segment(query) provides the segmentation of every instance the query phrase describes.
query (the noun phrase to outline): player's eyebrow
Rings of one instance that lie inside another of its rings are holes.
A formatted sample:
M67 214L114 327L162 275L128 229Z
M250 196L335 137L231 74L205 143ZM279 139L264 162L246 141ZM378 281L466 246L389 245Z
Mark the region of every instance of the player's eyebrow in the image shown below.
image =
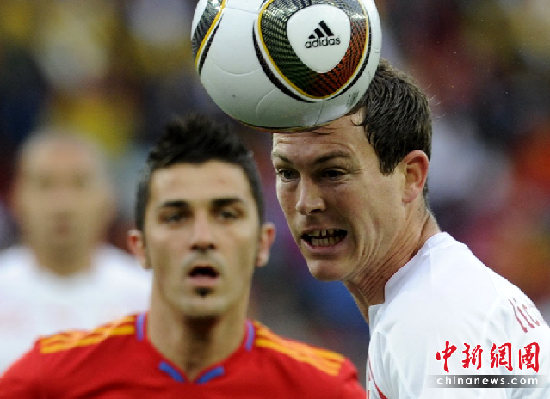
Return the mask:
M325 162L329 161L335 158L348 158L351 156L347 152L339 150L335 150L328 153L322 155L316 158L312 162L312 164L321 164ZM294 163L290 159L279 152L275 150L271 155L273 161L277 158L286 163L290 164Z
M159 204L158 208L171 208L169 207L177 208L181 208L186 209L190 207L189 203L187 201L183 200L168 200Z
M313 163L316 164L320 164L331 160L335 158L349 158L350 154L347 152L339 150L335 150L321 156L315 159Z
M292 163L288 158L276 151L272 151L271 156L271 157L273 161L276 157L277 158L281 160L286 163Z
M236 204L243 204L245 203L244 199L243 199L239 197L228 197L226 198L217 198L213 200L212 199L212 203L213 207L217 208L221 208L225 206Z
M215 198L211 200L212 207L218 208L234 204L241 203L245 203L245 199L238 197L224 197L220 198ZM185 209L190 208L190 203L185 200L168 200L161 203L157 208L180 208Z

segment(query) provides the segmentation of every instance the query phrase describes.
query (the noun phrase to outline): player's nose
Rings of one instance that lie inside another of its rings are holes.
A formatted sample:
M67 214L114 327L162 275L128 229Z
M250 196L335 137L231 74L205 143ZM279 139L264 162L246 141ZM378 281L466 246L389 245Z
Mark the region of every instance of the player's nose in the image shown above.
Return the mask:
M204 251L208 250L215 249L215 240L212 223L209 219L208 215L204 213L200 213L195 216L192 232L191 249L195 250Z
M302 215L309 215L316 212L321 212L325 210L325 202L322 196L319 188L314 182L309 179L304 178L300 180L298 191L298 198L295 209Z

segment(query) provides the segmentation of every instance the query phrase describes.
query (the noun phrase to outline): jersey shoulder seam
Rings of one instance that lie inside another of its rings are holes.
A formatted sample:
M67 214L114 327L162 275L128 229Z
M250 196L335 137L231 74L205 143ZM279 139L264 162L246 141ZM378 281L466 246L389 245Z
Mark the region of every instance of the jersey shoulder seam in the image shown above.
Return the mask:
M316 347L297 341L281 337L273 332L261 323L255 321L254 324L256 328L255 346L268 349L304 364L307 364L326 374L333 376L338 375L345 360L344 356L338 353L325 349Z
M115 321L102 325L92 330L69 330L53 335L41 338L39 341L39 349L41 354L50 354L69 350L74 348L91 346L102 342L114 336L122 336L133 335L135 332L135 315L124 317Z

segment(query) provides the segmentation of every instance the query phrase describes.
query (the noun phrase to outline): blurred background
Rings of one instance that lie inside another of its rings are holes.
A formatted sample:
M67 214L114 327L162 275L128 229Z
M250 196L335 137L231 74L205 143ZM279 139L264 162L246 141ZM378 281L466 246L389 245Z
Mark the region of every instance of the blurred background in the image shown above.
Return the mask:
M119 213L110 230L110 241L125 250L125 232L131 226L135 184L149 147L171 116L197 110L233 124L242 133L255 152L263 178L268 218L277 224L278 234L269 267L257 271L251 313L278 333L341 351L355 362L364 383L368 330L348 293L340 283L321 283L312 279L291 238L274 194L274 176L269 158L271 138L268 133L256 133L228 120L206 95L196 77L190 51L190 28L196 0L97 0L75 1L49 0L1 0L0 5L0 249L17 242L18 233L7 203L15 156L20 144L32 131L44 125L63 126L94 140L107 152L111 170L117 182ZM429 95L434 117L433 157L429 180L431 205L442 228L469 245L486 264L519 286L533 299L550 322L550 8L547 0L376 0L383 21L383 58L414 76Z

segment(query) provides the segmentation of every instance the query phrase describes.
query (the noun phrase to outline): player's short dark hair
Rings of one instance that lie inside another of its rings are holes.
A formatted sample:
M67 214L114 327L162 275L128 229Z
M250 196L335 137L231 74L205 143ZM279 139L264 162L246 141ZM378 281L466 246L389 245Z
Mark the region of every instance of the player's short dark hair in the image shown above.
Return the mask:
M413 80L406 74L391 66L387 60L381 59L374 76L363 98L352 112L364 107L365 115L361 125L365 127L365 133L369 142L373 147L379 159L380 171L385 174L390 174L404 157L413 150L423 150L429 158L431 154L431 146L432 128L430 111L427 97ZM424 190L424 195L427 196L427 184Z
M187 163L200 164L215 160L236 165L242 168L250 185L251 192L255 201L260 223L263 219L263 200L261 182L252 152L245 145L237 133L230 129L228 125L215 123L203 115L190 115L183 119L175 119L166 126L163 134L150 151L138 185L137 195L135 207L135 221L137 229L144 231L144 225L146 208L150 198L150 183L152 175L156 170L167 168L175 164Z

